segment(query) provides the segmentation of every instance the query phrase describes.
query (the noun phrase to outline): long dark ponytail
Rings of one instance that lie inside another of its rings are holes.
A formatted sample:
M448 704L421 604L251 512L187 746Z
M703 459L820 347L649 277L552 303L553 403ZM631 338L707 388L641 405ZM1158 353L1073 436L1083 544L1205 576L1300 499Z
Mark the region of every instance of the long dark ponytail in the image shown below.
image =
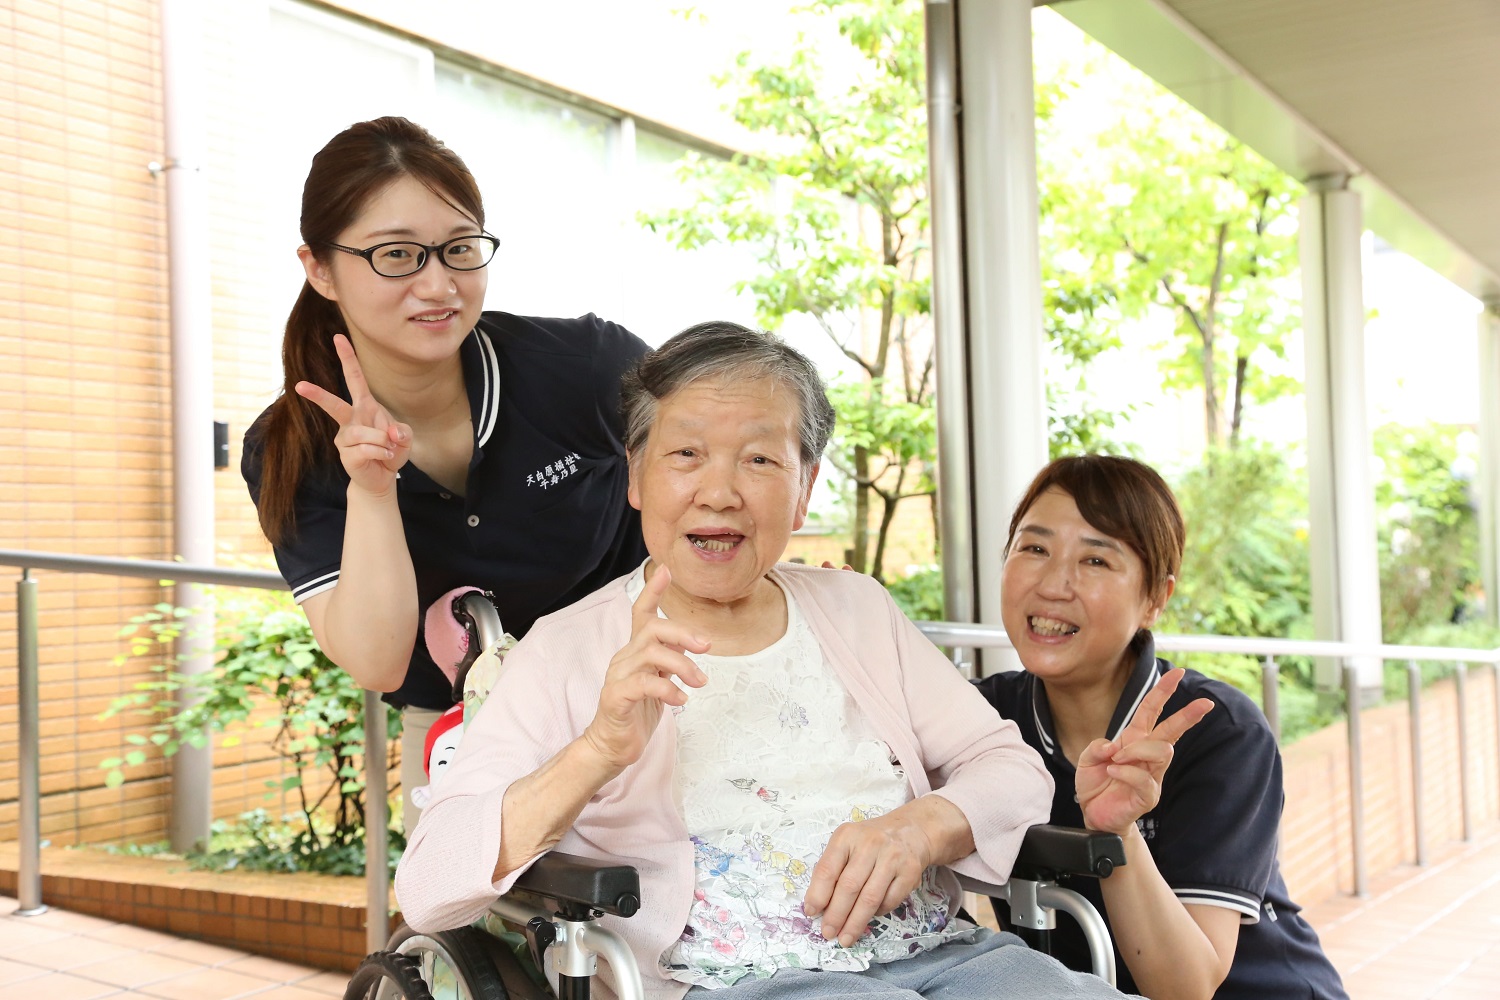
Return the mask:
M478 186L460 158L423 128L401 117L387 117L356 124L337 135L316 154L303 189L300 236L316 257L325 261L329 246L354 221L371 197L402 176L412 176L483 227L484 213ZM285 385L268 412L262 435L262 477L257 509L261 527L273 544L284 544L295 532L295 496L305 476L318 465L339 461L333 441L337 425L320 409L294 392L298 381L307 381L349 397L333 341L333 335L348 332L339 308L305 281L286 323L282 352Z

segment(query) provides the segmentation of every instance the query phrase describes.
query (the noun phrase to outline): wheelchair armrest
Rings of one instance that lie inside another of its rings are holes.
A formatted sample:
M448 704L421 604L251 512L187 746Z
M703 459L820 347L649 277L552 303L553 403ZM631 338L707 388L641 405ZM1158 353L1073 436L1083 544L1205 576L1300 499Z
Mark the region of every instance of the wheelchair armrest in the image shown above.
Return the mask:
M540 857L514 884L512 890L537 896L560 903L563 908L578 907L597 910L624 917L630 917L638 911L640 904L640 885L637 870L630 866L612 864L594 859L555 852Z
M1043 824L1027 829L1011 875L1016 878L1054 880L1059 875L1079 875L1100 878L1108 877L1114 868L1126 864L1126 859L1122 840L1118 835L1085 829Z

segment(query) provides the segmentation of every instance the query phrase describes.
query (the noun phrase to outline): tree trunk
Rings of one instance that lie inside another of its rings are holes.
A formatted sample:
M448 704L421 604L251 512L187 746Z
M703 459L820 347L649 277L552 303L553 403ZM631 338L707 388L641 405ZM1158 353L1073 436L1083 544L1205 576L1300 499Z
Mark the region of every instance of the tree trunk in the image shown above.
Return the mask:
M1205 426L1206 440L1208 447L1212 448L1220 443L1219 414L1213 342L1213 333L1211 327L1201 333L1202 349L1200 353L1200 363L1204 387Z
M863 446L857 446L854 451L855 503L852 546L850 564L856 572L866 573L869 538L870 495L872 488L869 484L869 470L870 458L868 449Z
M1232 412L1229 445L1231 449L1237 448L1242 421L1244 402L1244 389L1248 366L1248 357L1244 355L1239 355L1236 360L1232 400Z
M877 535L876 548L872 563L871 575L879 582L884 583L883 564L888 536L900 498L899 489L890 496L880 494L883 504L882 516Z
M935 491L929 494L930 514L932 522L934 546L934 555L940 564L943 552L941 528L939 491Z

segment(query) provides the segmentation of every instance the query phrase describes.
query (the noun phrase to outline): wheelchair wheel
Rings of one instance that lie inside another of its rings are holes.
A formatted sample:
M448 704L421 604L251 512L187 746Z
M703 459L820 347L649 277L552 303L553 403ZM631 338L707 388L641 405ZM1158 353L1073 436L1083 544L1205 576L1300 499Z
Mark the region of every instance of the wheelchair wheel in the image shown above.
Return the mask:
M494 944L485 933L470 926L423 935L403 923L395 931L387 945L388 949L414 961L434 1000L509 1000L510 996L492 957Z
M417 964L414 960L389 950L369 954L357 969L346 988L343 1000L435 1000L422 979Z

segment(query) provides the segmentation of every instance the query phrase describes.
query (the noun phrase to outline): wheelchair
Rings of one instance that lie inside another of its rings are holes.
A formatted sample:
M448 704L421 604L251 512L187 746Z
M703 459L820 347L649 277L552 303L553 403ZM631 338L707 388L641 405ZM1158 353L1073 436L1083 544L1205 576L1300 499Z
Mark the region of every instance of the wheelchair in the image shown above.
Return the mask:
M348 984L344 1000L587 1000L600 958L610 966L618 1000L644 1000L645 994L635 956L617 935L595 923L605 913L628 919L643 905L638 875L633 867L553 852L537 860L475 925L431 933L419 933L402 922L382 950L365 957ZM1058 882L1069 877L1104 878L1125 862L1124 846L1118 835L1042 824L1028 829L1008 882L997 886L959 874L961 888L1009 904L1008 928L1031 947L1046 953L1059 910L1072 917L1082 929L1090 951L1092 972L1113 986L1116 982L1115 954L1104 919L1087 899ZM453 615L471 635L469 663L508 642L492 604L483 593L469 592L453 601Z

